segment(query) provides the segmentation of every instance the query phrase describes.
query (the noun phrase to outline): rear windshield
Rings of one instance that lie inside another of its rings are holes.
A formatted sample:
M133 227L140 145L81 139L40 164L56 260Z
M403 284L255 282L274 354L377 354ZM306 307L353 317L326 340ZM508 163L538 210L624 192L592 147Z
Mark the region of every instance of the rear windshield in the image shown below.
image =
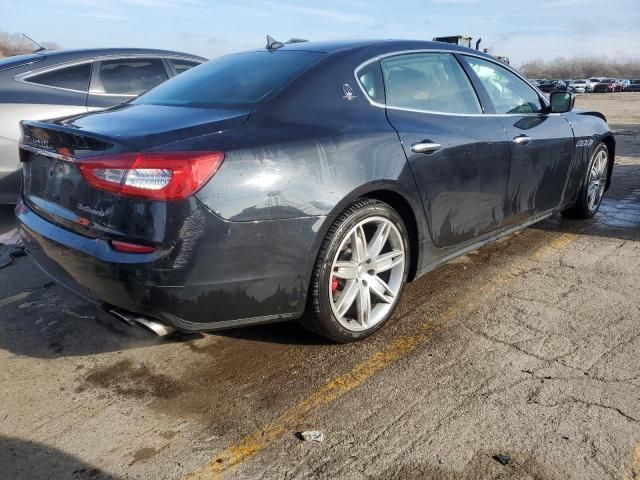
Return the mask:
M0 60L0 70L4 70L44 60L46 56L39 54L25 54L23 55L17 55L8 57Z
M250 106L262 102L271 94L280 89L301 72L321 58L324 54L319 52L297 51L281 51L271 52L265 51L234 54L217 58L191 69L151 90L134 101L135 104L145 104L202 108L229 108Z

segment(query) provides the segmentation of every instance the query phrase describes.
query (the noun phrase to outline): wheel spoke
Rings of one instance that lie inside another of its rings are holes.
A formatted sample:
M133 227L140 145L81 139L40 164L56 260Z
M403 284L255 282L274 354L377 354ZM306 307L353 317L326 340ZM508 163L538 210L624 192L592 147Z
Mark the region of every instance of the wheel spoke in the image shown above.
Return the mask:
M339 278L348 280L351 279L355 279L357 274L357 264L352 261L338 261L334 263L333 276Z
M361 282L359 285L359 289L357 297L357 315L358 321L362 327L367 327L371 311L371 304L369 287L365 285Z
M366 255L366 237L363 230L362 226L358 226L353 232L351 238L352 256L352 260L358 263L364 260Z
M374 259L374 268L377 273L381 273L391 269L396 266L400 264L404 261L404 253L399 250L396 250L380 255Z
M382 250L387 241L390 229L389 223L380 223L377 228L376 231L367 247L367 253L370 258L374 258L378 256Z
M359 287L358 282L354 280L347 281L347 283L336 303L336 309L339 316L342 318L353 304L359 292Z
M394 293L392 292L390 288L384 280L377 276L371 276L369 282L370 291L377 297L381 300L386 303L391 303L395 297Z

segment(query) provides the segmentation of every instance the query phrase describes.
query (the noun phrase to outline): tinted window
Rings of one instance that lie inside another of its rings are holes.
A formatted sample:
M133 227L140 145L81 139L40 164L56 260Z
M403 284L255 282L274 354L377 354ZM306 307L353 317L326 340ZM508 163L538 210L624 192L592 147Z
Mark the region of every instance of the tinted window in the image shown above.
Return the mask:
M199 62L177 59L169 59L175 70L177 75L178 74L182 73L200 64Z
M217 58L178 76L135 100L135 103L208 108L227 108L252 105L260 102L279 89L325 54L317 52L297 51L281 51L271 52L265 51L235 54Z
M114 94L123 95L138 95L160 84L168 79L167 74L161 59L139 59L134 59L109 60L100 62L98 79L95 88L91 90L100 93Z
M60 68L32 76L28 77L26 81L33 83L74 90L85 92L88 90L89 81L91 73L91 63L84 63L78 65Z
M381 60L386 92L386 102L388 106L403 108L437 112L466 114L473 113L482 113L480 105L470 82L463 70L454 57L449 54L429 53L427 54L410 54L387 58Z
M516 75L503 67L488 61L475 57L465 57L465 59L477 75L487 91L498 114L512 113L536 113L541 112L543 106L537 93L534 89Z
M371 99L379 103L385 103L384 83L382 79L382 75L379 62L373 62L358 71L358 79L363 89Z

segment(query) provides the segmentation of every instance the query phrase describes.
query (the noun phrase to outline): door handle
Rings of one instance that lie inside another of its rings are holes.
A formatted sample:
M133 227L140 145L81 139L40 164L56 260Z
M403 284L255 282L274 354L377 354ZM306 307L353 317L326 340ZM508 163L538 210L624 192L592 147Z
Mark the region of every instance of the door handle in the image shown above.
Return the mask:
M421 143L416 143L411 146L411 150L415 153L427 154L428 153L434 152L440 149L441 145L436 143L426 142L419 142Z
M532 142L532 138L529 137L525 135L516 136L513 140L514 143L520 145L526 145Z

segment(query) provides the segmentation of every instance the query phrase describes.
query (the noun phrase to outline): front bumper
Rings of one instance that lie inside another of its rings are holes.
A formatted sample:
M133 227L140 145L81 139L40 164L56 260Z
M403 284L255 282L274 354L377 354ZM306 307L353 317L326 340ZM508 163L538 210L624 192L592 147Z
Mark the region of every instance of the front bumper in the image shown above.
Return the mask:
M43 218L21 202L16 210L19 230L28 253L38 266L57 282L84 298L104 308L115 307L157 319L182 331L204 331L299 317L304 309L309 278L319 240L317 234L325 217L315 217L259 222L226 222L208 211L201 218L203 222L201 233L196 243L192 238L184 240L189 244L187 253L178 245L172 249L143 255L114 252L106 240L89 238L61 227Z

